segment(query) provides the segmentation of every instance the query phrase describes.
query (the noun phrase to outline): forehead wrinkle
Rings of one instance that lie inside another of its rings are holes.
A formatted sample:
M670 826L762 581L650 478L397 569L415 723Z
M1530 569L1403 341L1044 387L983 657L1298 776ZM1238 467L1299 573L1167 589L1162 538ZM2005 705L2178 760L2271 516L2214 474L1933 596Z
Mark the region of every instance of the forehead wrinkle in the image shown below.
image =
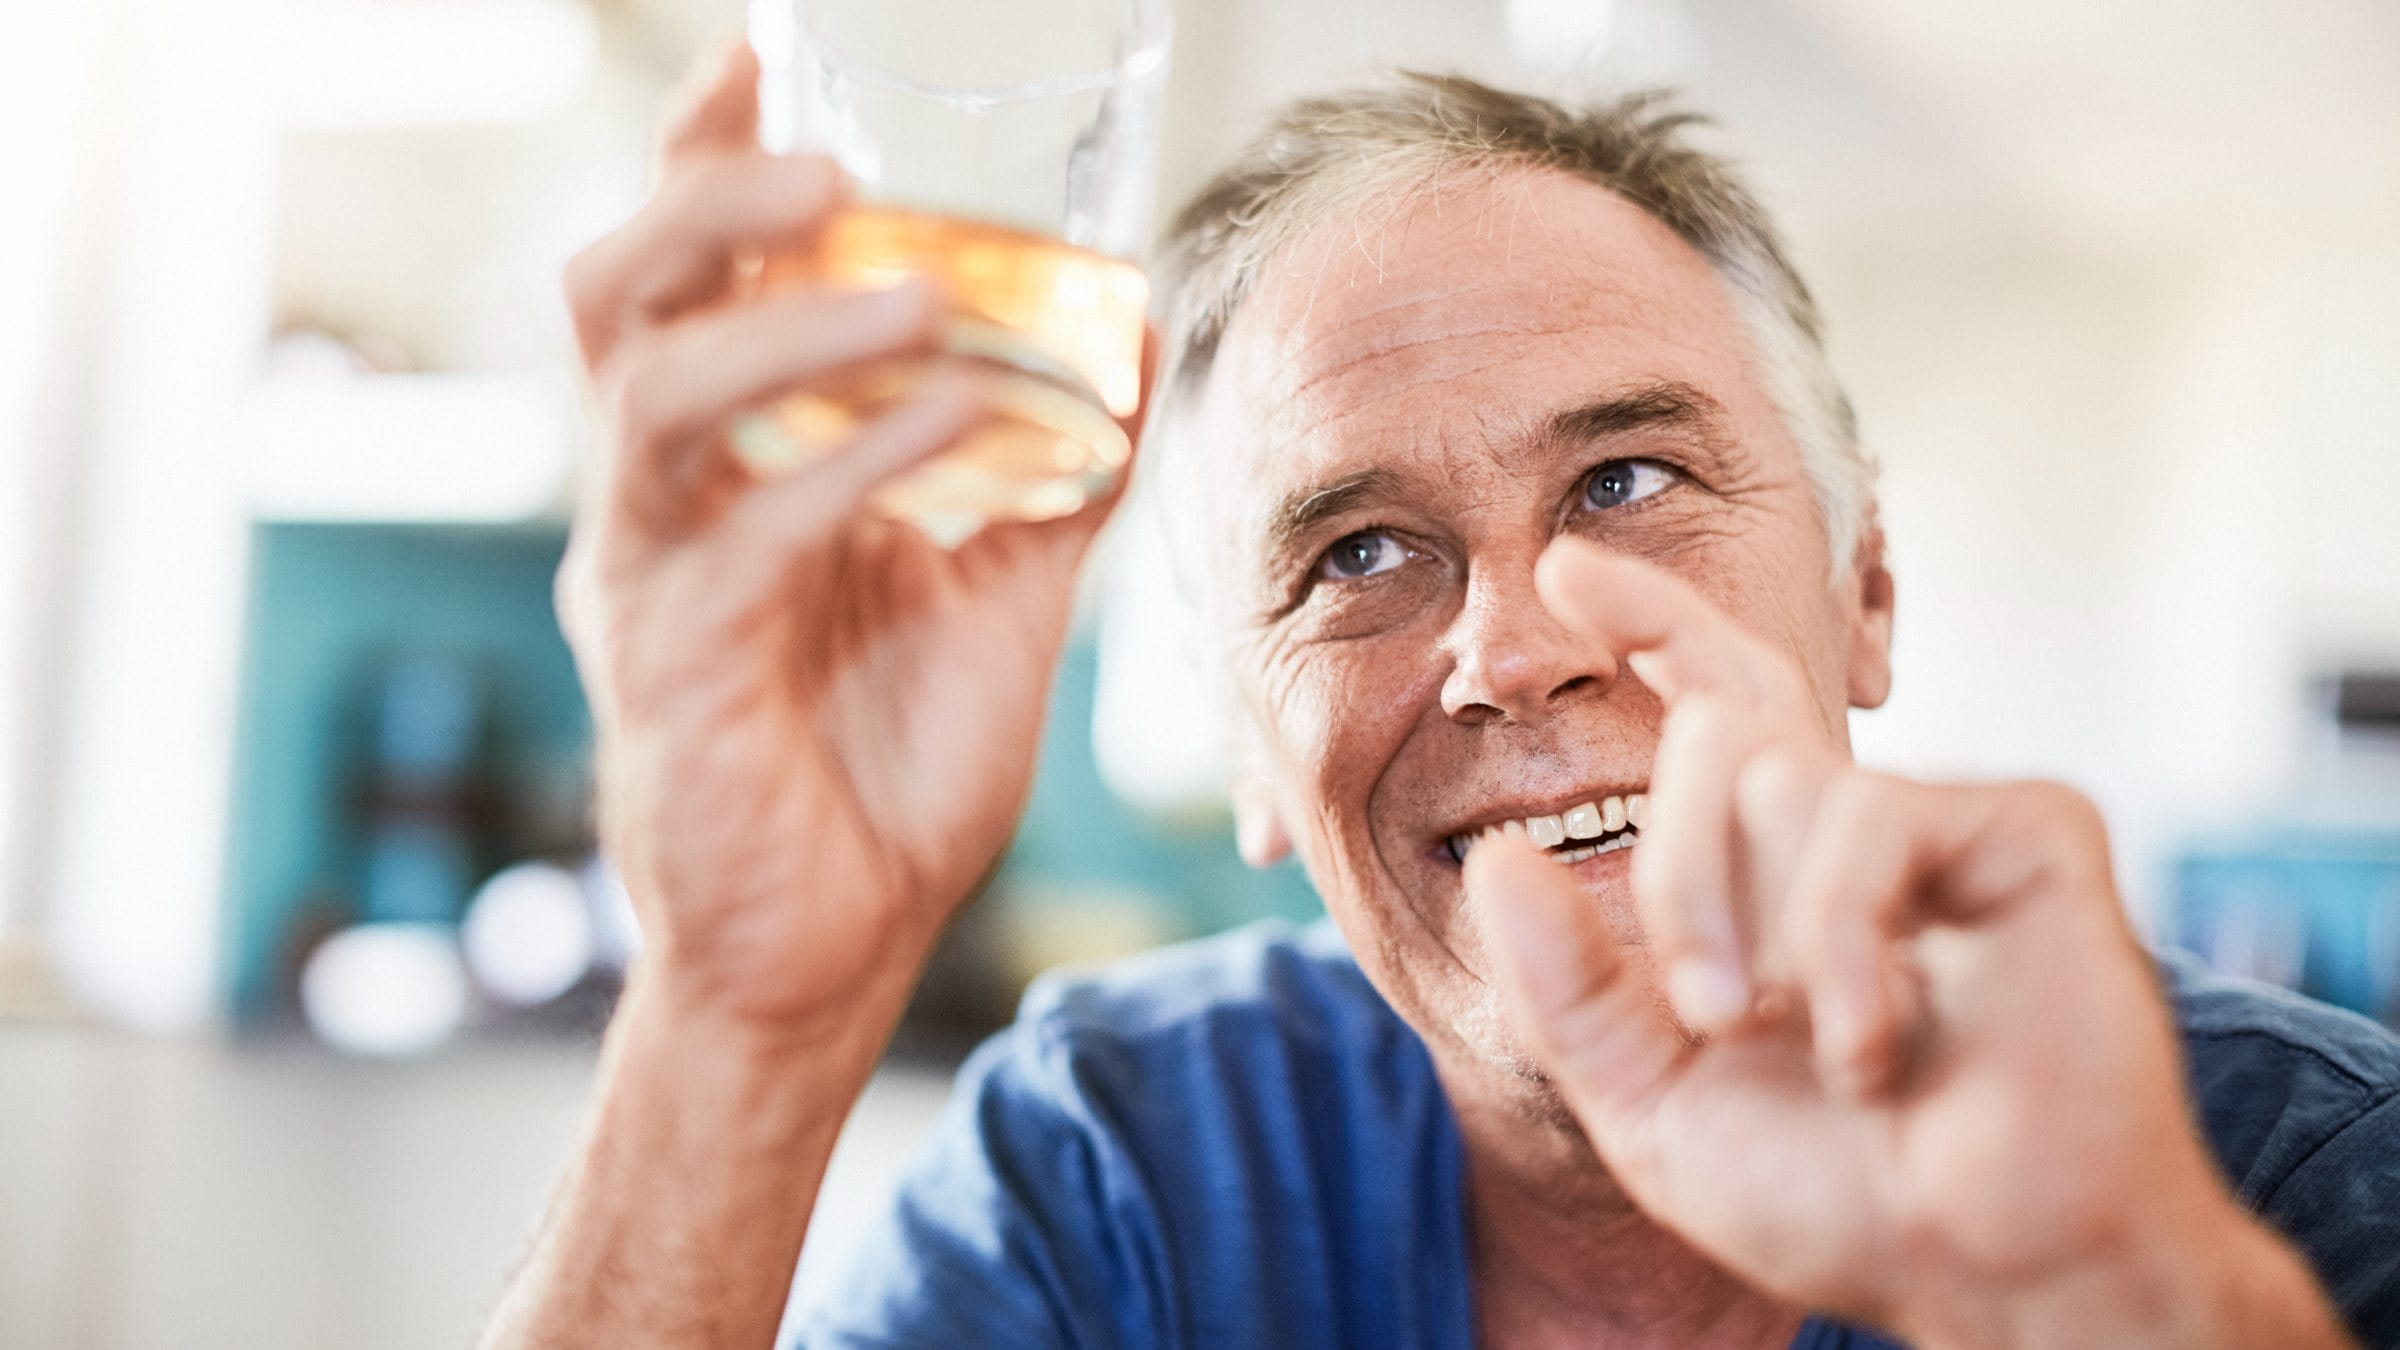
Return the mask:
M1373 398L1354 400L1311 400L1295 395L1268 404L1261 429L1264 442L1270 445L1286 445L1333 434L1346 425L1387 411L1382 399ZM1421 376L1407 381L1410 385L1423 386L1463 383L1506 367L1516 359L1513 354L1478 347L1473 363L1432 376ZM1466 396L1457 401L1460 408L1481 419L1489 416L1489 399ZM1318 384L1346 373L1338 369L1314 378L1309 383ZM1376 358L1366 356L1349 364L1351 370ZM1412 439L1423 429L1412 424L1407 434Z
M1315 255L1314 266L1306 269L1307 282L1299 315L1287 326L1303 330L1315 311L1318 296L1337 271L1346 271L1351 290L1357 288L1359 265L1365 265L1378 285L1388 277L1387 255L1396 233L1417 227L1420 212L1438 221L1445 201L1462 194L1456 190L1461 173L1454 167L1436 168L1424 176L1390 186L1380 206L1362 203L1347 214L1349 229L1344 245L1331 244L1330 226L1303 236L1281 250L1282 265L1270 269L1271 280L1261 285L1251 308L1264 304L1273 291L1288 293L1294 281L1274 274L1291 272L1297 256Z
M1436 332L1406 331L1348 354L1319 369L1311 369L1307 356L1311 349L1337 344L1348 328L1382 317L1384 310L1350 319L1342 328L1307 341L1284 370L1298 373L1296 381L1278 389L1272 385L1265 391L1272 405L1285 405L1301 400L1319 386L1371 364L1427 348L1455 342L1494 339L1553 338L1581 331L1589 325L1581 322L1552 323L1489 321L1469 327L1455 327ZM1464 371L1445 371L1440 378L1453 378L1485 370L1509 358L1494 357ZM1410 304L1438 304L1438 299L1426 298Z
M1490 286L1491 273L1444 265L1451 247L1410 248L1407 235L1431 235L1437 240L1479 240L1498 247L1499 275L1543 298L1553 297L1559 279L1554 268L1537 277L1517 276L1521 243L1537 237L1598 268L1574 279L1591 303L1610 296L1623 311L1645 315L1668 306L1665 297L1616 265L1631 257L1674 253L1679 270L1704 272L1712 289L1724 284L1704 260L1638 204L1617 192L1536 166L1453 166L1404 184L1289 241L1266 260L1258 284L1232 317L1233 327L1257 326L1300 339L1255 385L1271 394L1276 377L1306 364L1297 359L1318 343L1334 340L1355 324L1378 321L1398 309L1439 305ZM1444 283L1439 292L1408 294L1342 319L1327 334L1308 335L1330 283L1346 276L1349 290L1382 287L1396 273ZM1605 202L1609 226L1595 227L1590 212L1593 202ZM1425 256L1395 264L1389 255L1396 250ZM1444 208L1463 202L1470 209L1445 220ZM1500 327L1494 333L1557 331ZM1594 238L1596 227L1614 237Z
M1286 250L1251 303L1236 316L1235 326L1280 335L1269 342L1249 344L1254 386L1269 404L1295 399L1363 364L1445 342L1487 339L1559 337L1593 326L1618 326L1628 317L1646 317L1659 306L1602 254L1586 259L1602 266L1571 281L1581 300L1566 317L1540 302L1556 296L1559 277L1527 277L1508 264L1497 272L1436 266L1443 253L1421 259L1397 274L1383 256L1368 257L1359 242L1328 243L1321 237ZM1328 293L1345 268L1351 300L1340 304ZM1509 320L1508 315L1551 311L1547 320ZM1514 262L1517 230L1512 220L1506 251ZM1329 348L1334 356L1329 366L1316 363ZM1361 278L1360 264L1374 275Z

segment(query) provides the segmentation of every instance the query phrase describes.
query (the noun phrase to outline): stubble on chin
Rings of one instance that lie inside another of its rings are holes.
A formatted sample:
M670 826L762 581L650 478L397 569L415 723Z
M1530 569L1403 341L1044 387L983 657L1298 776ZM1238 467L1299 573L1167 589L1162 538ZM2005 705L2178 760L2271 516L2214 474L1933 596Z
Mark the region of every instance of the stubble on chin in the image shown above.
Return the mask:
M1498 1100L1512 1116L1548 1129L1580 1133L1580 1128L1562 1094L1517 1031L1498 990L1488 984L1451 1024L1452 1032Z
M1499 1101L1511 1114L1532 1124L1581 1135L1581 1127L1550 1075L1529 1048L1497 987L1485 982L1473 999L1450 1022L1449 1029ZM1678 1018L1647 967L1646 952L1636 949L1641 968L1626 973L1649 984L1651 1003L1672 1023L1678 1036L1688 1045L1698 1045L1702 1038Z

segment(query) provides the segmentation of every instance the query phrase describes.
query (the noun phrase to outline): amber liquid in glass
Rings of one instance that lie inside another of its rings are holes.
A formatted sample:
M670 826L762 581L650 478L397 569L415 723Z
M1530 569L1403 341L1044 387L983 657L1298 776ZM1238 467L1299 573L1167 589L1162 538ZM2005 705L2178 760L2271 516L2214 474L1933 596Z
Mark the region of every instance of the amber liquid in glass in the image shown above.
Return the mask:
M889 286L916 274L933 278L954 306L945 348L1003 369L996 414L950 449L883 486L876 503L897 517L954 526L996 519L1046 519L1071 514L1113 484L1130 457L1131 444L1119 421L1138 407L1147 283L1137 266L1025 230L884 206L857 205L839 211L807 246L767 257L758 276L762 291L806 285ZM736 430L735 449L755 473L784 473L839 448L853 433L905 396L920 373L914 360L864 366L784 399Z

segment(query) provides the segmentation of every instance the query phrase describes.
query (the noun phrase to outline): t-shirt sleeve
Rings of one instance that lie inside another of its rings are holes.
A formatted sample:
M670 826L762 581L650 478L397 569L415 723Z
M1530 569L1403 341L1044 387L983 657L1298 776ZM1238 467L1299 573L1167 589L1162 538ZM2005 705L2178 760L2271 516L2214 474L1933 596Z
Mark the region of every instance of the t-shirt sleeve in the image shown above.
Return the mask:
M1042 1022L1021 1022L987 1042L966 1064L927 1148L907 1172L893 1205L855 1251L830 1256L841 1275L796 1315L787 1350L928 1350L970 1345L998 1350L1043 1350L1169 1343L1156 1324L1161 1243L1150 1210L1081 1089L1077 1064Z
M2263 1199L2260 1212L2304 1250L2319 1279L2361 1343L2372 1350L2400 1350L2400 1092L2386 1090L2314 1147Z

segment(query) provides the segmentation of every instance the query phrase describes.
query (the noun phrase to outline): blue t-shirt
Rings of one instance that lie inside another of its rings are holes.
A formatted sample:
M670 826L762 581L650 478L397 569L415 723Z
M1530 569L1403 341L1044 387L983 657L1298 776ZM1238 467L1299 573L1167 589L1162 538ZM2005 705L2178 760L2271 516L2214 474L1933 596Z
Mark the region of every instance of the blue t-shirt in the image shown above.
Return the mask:
M1468 1350L1474 1338L1460 1138L1424 1045L1367 982L1328 921L1300 930L1268 923L1035 986L1014 1023L971 1058L930 1144L822 1307L804 1310L795 1335L806 1349L977 1347L987 1350L1317 1350ZM2194 1107L2230 1185L2303 1251L2365 1345L2400 1348L2400 1043L2370 1022L2286 995L2215 978L2184 957L2160 961L2181 1025ZM1794 1341L1795 1350L1888 1350L1889 1340L1818 1319Z

